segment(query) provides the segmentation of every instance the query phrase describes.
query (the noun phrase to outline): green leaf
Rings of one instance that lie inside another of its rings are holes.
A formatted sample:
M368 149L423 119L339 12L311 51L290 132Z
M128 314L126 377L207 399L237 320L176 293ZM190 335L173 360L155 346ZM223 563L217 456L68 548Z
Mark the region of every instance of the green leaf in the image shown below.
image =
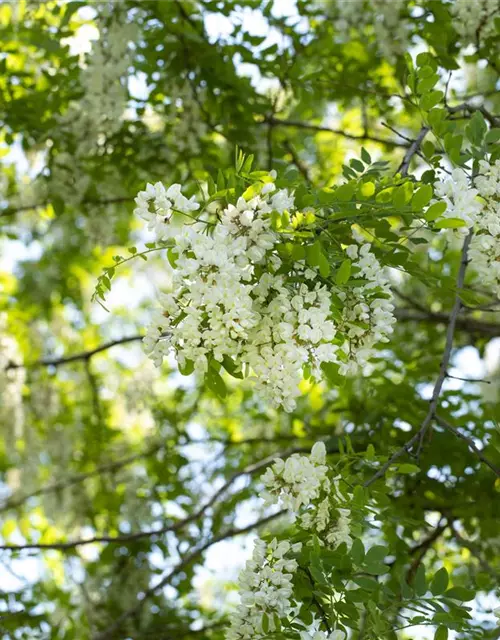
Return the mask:
M422 145L422 150L424 154L427 158L431 158L434 155L435 151L435 147L433 143L429 140L426 140Z
M374 545L366 552L365 561L366 565L375 564L381 564L389 553L389 549L387 547L380 545Z
M362 565L365 556L365 552L363 544L361 540L357 538L355 538L352 545L351 550L351 557L353 561L356 565Z
M297 244L292 245L291 256L292 257L294 261L299 261L304 260L306 255L306 251L303 245Z
M426 111L428 111L434 107L441 102L444 96L443 91L438 90L434 90L429 93L425 93L422 97L420 101L420 106ZM432 79L427 79L422 82L426 82Z
M240 367L236 363L233 359L226 355L225 354L222 361L222 365L227 372L234 378L243 379L243 374Z
M350 162L351 167L357 171L359 173L365 172L364 171L365 167L361 161L357 159L352 159Z
M393 192L392 202L395 208L399 209L403 208L406 202L406 192L404 186L401 186L396 188Z
M306 257L306 261L309 265L314 267L318 267L320 263L322 252L321 245L319 241L317 241L312 244L305 247Z
M264 612L262 615L262 629L265 634L269 634L270 624L268 614Z
M179 365L178 367L179 371L182 375L187 376L193 373L194 371L194 363L192 360L186 359L184 366Z
M449 579L447 570L443 567L436 573L431 582L430 589L433 595L437 596L445 592L448 585Z
M480 111L476 111L471 118L468 124L465 128L465 132L467 137L472 144L476 146L480 146L485 135L487 131L487 125L485 121L484 117Z
M242 167L242 173L248 173L251 171L252 163L253 165L254 155L250 154L245 160Z
M363 147L362 146L361 153L361 158L365 164L370 165L372 160L371 161L371 157L367 150Z
M205 381L208 388L217 396L222 399L226 397L227 393L226 385L223 379L219 373L214 368L209 366L209 367L205 376Z
M420 468L416 465L409 463L403 463L405 464L400 464L397 468L397 472L400 474L409 474L416 473L420 472Z
M329 275L331 270L330 265L327 258L326 257L322 252L319 257L319 263L318 265L320 274L323 278L327 278Z
M415 574L414 582L414 586L415 592L418 596L424 596L427 591L427 584L424 565L420 564Z
M444 596L453 599L466 602L474 599L475 595L475 591L459 586L453 587L444 593Z
M433 189L431 185L422 185L416 192L413 197L411 203L413 208L417 210L421 210L429 203L433 196Z
M448 631L447 627L443 626L439 626L436 630L434 636L434 640L447 640L448 636Z
M490 130L486 134L485 138L485 142L489 144L494 143L500 140L500 128L494 128Z
M434 224L434 229L455 229L467 226L467 224L464 220L457 218L445 218L438 221Z
M352 199L354 195L355 191L355 183L348 183L335 188L334 195L337 200L344 201L348 201Z
M207 187L208 195L211 196L216 193L217 189L213 179L209 174L207 177Z
M438 218L446 211L447 205L445 202L440 201L433 204L428 208L425 214L425 218L428 222L432 222Z
M423 78L418 82L417 89L418 93L422 95L422 102L423 98L428 96L428 92L434 87L439 80L439 75L431 72L431 75L425 78ZM423 106L424 109L427 109L427 107Z
M351 273L352 264L350 259L345 259L342 263L335 275L335 283L338 285L342 285L348 282L350 277Z
M167 257L168 261L172 268L176 268L177 264L178 257L179 257L175 249L170 247L167 251Z

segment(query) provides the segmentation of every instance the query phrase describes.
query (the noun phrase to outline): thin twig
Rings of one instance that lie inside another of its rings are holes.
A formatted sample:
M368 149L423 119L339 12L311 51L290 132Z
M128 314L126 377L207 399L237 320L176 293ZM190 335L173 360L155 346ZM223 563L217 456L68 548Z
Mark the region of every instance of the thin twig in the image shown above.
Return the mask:
M30 368L57 366L68 364L77 361L87 361L93 356L115 346L141 340L144 337L141 335L134 335L106 342L93 349L68 356L62 356L58 358L46 358L27 364L9 363L5 369Z
M272 117L271 120L275 126L281 126L321 132L325 132L335 134L350 139L360 141L366 140L383 144L389 147L408 147L408 145L394 140L379 137L371 135L370 136L353 134L338 129L334 129L329 127L300 121L280 119ZM262 121L265 124L269 122L269 118Z

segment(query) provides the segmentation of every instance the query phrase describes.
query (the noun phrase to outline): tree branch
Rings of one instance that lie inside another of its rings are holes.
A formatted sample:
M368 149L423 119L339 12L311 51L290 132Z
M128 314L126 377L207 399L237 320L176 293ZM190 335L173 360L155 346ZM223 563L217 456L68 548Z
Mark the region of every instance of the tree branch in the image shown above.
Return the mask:
M422 143L430 128L426 126L423 126L420 131L417 137L410 145L404 156L404 157L397 171L399 173L403 176L407 176L411 161L413 157L419 150Z
M56 367L62 365L68 364L77 361L87 361L93 356L115 346L141 340L144 337L141 335L134 335L106 342L93 349L72 355L59 357L60 358L47 358L25 364L9 363L5 369L30 368L28 369L46 366L52 366Z
M472 439L461 432L449 423L449 422L439 415L435 415L435 420L439 425L453 433L457 437L465 441L469 447L485 465L486 465L500 478L500 468L490 461L476 445Z
M285 143L285 147L290 154L292 158L293 163L297 168L304 178L304 179L310 186L312 183L307 166L303 163L290 141L286 139Z
M447 324L450 319L449 313L427 311L417 312L402 308L395 310L396 318L400 321L406 321L427 322L435 324ZM473 333L475 332L492 337L500 336L500 324L488 322L467 317L459 316L456 320L456 328L462 330Z
M235 472L200 508L185 518L157 529L148 530L117 536L104 535L56 543L31 543L16 545L0 545L0 551L17 552L31 550L50 550L69 551L88 544L99 543L128 544L146 538L164 535L169 532L179 531L205 514L231 486L237 479L244 475L251 475L267 466L278 457L285 458L295 453L309 451L303 447L292 447L282 452L278 452Z
M468 250L474 232L470 230L464 241L462 249L461 258L456 283L456 289L455 300L449 316L449 322L446 335L445 346L437 380L436 380L430 402L428 411L419 429L406 444L393 454L385 464L369 479L364 484L365 488L369 486L378 479L383 476L393 463L406 452L409 452L418 441L417 456L420 453L426 433L434 418L443 384L446 377L452 350L454 335L458 317L461 307L461 301L459 293L463 286L468 259Z
M109 640L115 636L115 632L119 630L123 623L140 612L146 601L166 586L174 576L188 566L208 549L214 545L227 539L232 538L247 533L272 521L285 514L285 509L276 513L269 515L254 522L242 528L233 528L213 538L184 556L180 562L155 585L144 592L142 599L132 608L124 612L106 629L93 636L92 640Z
M140 459L149 457L167 446L163 443L157 443L144 451L134 455L100 465L91 471L84 473L76 474L58 482L41 488L31 493L20 497L7 500L4 504L0 505L0 512L16 508L20 506L32 498L49 493L63 490L73 485L83 482L89 478L106 473L111 473Z
M462 112L466 115L479 111L490 124L492 127L496 127L500 126L500 117L495 115L491 113L482 105L472 105L466 102L453 106L447 106L448 111L451 115Z
M402 147L404 148L408 147L408 144L398 142L393 140L370 135L370 136L363 134L360 135L348 133L342 130L300 121L280 119L273 117L269 117L262 121L263 125L270 122L276 126L280 126L320 132L325 132L335 134L350 139L360 141L366 140L383 144L389 147L394 148Z
M0 211L0 217L7 217L15 215L18 213L44 208L51 204L50 200L45 202L36 203L29 205L23 205L19 207L8 207ZM121 197L117 197L99 200L85 200L80 203L83 205L88 205L92 204L97 206L101 205L116 204L129 202L133 202L135 198L128 196L123 196Z
M449 525L446 523L442 525L438 525L430 535L412 548L409 553L416 556L412 562L407 574L407 578L408 584L412 585L416 573L426 554L433 544L444 532Z

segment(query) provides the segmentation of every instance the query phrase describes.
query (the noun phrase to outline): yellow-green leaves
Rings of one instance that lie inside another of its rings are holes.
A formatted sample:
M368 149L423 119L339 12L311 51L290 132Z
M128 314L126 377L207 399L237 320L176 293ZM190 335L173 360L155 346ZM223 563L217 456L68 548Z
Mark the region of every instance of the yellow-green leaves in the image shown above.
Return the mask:
M415 193L411 201L412 207L417 210L421 210L429 203L432 198L433 194L433 189L431 185L422 185Z
M429 222L436 220L446 211L447 205L445 202L440 201L433 204L428 208L425 214L425 219Z

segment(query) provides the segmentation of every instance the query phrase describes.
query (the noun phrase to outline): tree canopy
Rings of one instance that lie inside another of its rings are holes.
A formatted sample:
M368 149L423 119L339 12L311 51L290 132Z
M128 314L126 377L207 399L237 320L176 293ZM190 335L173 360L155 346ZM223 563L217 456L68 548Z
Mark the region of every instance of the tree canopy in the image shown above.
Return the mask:
M499 395L500 279L500 1L496 0L121 0L114 1L15 0L0 2L0 637L7 639L394 640L500 638L500 399Z

